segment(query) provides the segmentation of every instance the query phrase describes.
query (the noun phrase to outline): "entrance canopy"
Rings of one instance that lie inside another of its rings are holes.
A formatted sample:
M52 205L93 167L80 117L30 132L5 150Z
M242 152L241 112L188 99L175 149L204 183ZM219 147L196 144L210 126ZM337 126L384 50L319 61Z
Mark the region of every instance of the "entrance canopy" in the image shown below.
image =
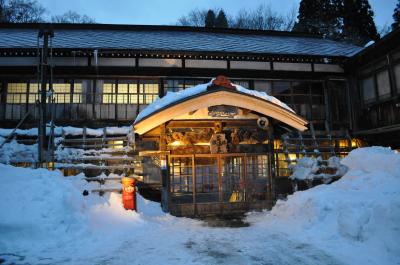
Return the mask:
M221 84L219 79L215 79L209 83L200 85L175 93L169 93L164 97L155 101L146 108L139 114L134 123L135 132L141 135L155 128L164 123L175 119L187 114L192 114L199 110L215 106L232 106L254 112L264 116L272 118L288 125L293 128L302 131L306 130L307 121L298 115L290 108L285 104L274 97L270 96L265 93L247 89L231 83L226 79Z

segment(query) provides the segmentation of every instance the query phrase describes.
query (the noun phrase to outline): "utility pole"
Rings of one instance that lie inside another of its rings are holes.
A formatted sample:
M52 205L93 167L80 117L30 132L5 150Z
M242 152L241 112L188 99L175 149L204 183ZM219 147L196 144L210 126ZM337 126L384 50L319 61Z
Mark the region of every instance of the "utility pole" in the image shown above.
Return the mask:
M49 38L52 38L54 35L53 30L49 29L40 29L38 35L39 39L43 38L43 46L41 50L40 63L40 93L39 116L40 116L39 121L38 127L39 131L38 144L38 161L41 167L46 160L45 144L46 142L46 132L47 110L47 89L48 77L50 70L50 66L48 61L49 55Z

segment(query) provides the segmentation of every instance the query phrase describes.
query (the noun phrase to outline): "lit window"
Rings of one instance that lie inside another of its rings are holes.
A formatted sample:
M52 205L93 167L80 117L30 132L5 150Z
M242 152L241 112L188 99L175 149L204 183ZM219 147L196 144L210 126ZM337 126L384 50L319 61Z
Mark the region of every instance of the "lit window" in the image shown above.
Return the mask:
M68 83L53 83L53 98L55 99L55 103L70 103L71 96L70 91L72 86ZM29 90L28 103L35 103L39 98L41 84L35 83L30 83ZM46 89L49 90L49 84L47 84Z
M369 77L367 78L362 80L362 87L364 103L365 102L367 103L375 100L376 96L375 92L374 79L373 77Z
M55 103L70 103L71 99L71 84L67 83L54 83L53 85L53 89L54 93L53 96L55 99Z
M123 84L118 84L117 104L137 104L138 97L137 92L137 84L135 83L127 83Z
M377 74L377 81L379 98L387 98L391 96L390 82L389 77L389 73L386 69L385 71L382 71Z
M28 102L28 103L33 104L35 104L39 98L39 84L37 83L30 83L29 87Z
M80 83L74 83L72 99L73 104L74 103L82 103L82 84Z
M103 103L107 104L114 103L115 103L116 99L116 84L110 83L104 83L103 86Z
M149 104L151 103L158 98L159 89L159 85L156 83L142 83L140 84L139 95L139 104Z
M7 88L7 95L6 102L9 103L26 103L27 99L27 84L25 83L8 83Z

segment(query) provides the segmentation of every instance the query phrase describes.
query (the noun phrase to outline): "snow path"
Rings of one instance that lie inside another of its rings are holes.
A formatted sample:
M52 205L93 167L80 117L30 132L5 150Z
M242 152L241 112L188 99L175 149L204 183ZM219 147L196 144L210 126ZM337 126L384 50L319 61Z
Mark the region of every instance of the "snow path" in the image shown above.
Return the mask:
M91 264L95 265L114 264L144 264L148 265L155 264L273 264L290 265L294 264L305 265L324 264L329 265L338 265L343 264L333 257L309 244L290 240L287 235L275 233L265 233L258 236L251 232L251 228L229 228L225 229L205 228L193 231L185 231L185 235L178 235L181 228L176 226L163 229L155 229L150 233L120 242L116 245L109 246L106 241L100 246L108 251L96 251L84 257L79 254L79 248L88 243L80 240L50 247L35 257L27 257L28 263L24 262L25 258L20 259L17 255L13 257L1 255L0 257L7 260L6 264L78 264ZM171 235L171 229L176 230L176 234ZM60 249L65 254L57 258L60 254ZM160 241L160 246L154 243ZM149 238L155 240L150 243ZM253 244L256 240L260 244ZM250 240L253 243L247 244Z

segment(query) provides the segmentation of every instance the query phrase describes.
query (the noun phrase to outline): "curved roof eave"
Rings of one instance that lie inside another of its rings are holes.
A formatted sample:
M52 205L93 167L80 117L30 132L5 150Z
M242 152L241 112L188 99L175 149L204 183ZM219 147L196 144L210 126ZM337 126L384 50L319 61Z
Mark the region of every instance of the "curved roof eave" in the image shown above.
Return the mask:
M309 123L306 120L289 110L269 101L243 93L236 91L232 91L224 89L217 90L204 92L191 97L186 98L168 105L146 117L135 122L134 126L135 132L141 135L174 118L199 109L219 105L230 105L251 110L280 121L298 130L303 131L307 129L306 125Z

